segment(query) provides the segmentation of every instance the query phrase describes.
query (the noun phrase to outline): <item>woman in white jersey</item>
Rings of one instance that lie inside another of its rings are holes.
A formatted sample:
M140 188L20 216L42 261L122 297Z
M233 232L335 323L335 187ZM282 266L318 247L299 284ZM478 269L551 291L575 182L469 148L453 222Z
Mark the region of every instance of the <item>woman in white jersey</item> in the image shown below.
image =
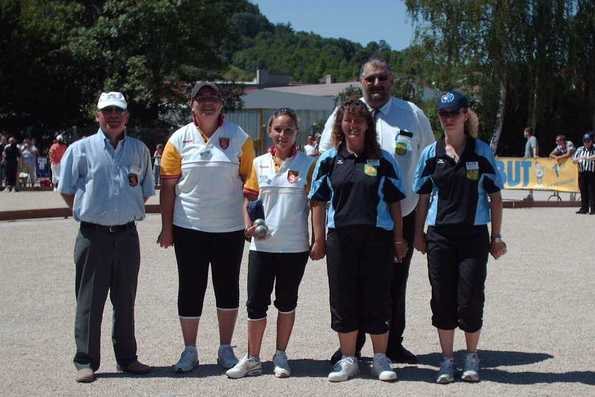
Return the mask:
M276 377L290 377L290 369L285 351L293 328L298 297L298 290L308 258L309 251L308 228L308 206L307 195L314 163L312 158L297 150L295 142L298 131L297 117L293 111L285 107L274 112L268 123L268 132L274 144L267 153L254 159L251 175L244 186L245 208L250 207L250 200L260 199L268 232L264 237L257 237L255 233L257 225L253 223L254 218L245 209L244 216L246 225L245 236L251 239L248 273L248 297L247 301L248 323L248 352L234 367L225 373L231 378L239 378L263 373L259 355L267 320L267 312L273 287L275 284L275 299L274 304L278 310L277 325L276 352L273 357L274 373Z
M250 173L254 156L254 142L239 126L224 120L222 114L223 102L219 89L211 83L197 83L192 91L190 103L193 121L175 132L169 139L164 149L161 160L161 186L160 201L162 217L162 229L158 242L165 248L174 244L179 276L178 311L185 347L178 362L174 366L175 372L189 372L199 363L196 343L198 329L208 277L209 264L211 269L216 300L220 339L217 362L226 370L238 363L230 344L233 334L239 303L239 275L244 243L244 222L242 213L243 195L243 184Z

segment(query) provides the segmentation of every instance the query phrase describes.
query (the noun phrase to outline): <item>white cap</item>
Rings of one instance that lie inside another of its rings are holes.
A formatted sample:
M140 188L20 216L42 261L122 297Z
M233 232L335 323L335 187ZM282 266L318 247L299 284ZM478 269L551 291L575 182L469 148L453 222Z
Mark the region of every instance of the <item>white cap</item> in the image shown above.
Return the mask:
M127 103L125 99L123 94L119 92L109 92L107 93L103 93L100 95L97 107L100 110L107 107L111 106L115 106L125 110L127 109Z
M56 136L56 140L62 142L64 142L64 138L62 134L60 134Z

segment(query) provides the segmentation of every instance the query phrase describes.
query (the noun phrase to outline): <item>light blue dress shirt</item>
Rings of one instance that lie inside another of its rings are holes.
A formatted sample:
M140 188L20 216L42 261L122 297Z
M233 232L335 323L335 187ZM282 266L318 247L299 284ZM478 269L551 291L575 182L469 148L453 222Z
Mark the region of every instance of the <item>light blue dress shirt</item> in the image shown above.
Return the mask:
M97 133L73 143L66 151L61 161L59 193L75 194L73 212L75 220L88 222L107 226L124 224L145 218L144 200L155 194L149 149L140 140L126 136L114 148L101 128Z

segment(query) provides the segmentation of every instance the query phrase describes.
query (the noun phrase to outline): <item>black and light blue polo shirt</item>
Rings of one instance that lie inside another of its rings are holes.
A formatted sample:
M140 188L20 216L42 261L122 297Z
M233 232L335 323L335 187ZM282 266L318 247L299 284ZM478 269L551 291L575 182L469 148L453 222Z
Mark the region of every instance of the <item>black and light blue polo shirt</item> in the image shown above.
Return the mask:
M447 155L445 149L445 144L443 139L428 146L423 151L416 170L413 187L413 191L420 194L430 194L430 204L427 217L427 225L465 224L472 225L483 225L490 222L490 207L487 195L500 191L503 187L503 179L497 168L494 156L489 146L483 141L468 137L466 143L465 148L458 162Z
M364 154L358 156L347 151L343 143L337 148L333 148L324 152L318 160L313 175L309 199L313 201L331 202L327 213L327 228L338 228L347 226L366 225L373 226L387 230L393 230L394 224L390 210L390 204L402 200L404 196L400 176L400 170L393 156L382 149L380 158L376 159L367 158Z

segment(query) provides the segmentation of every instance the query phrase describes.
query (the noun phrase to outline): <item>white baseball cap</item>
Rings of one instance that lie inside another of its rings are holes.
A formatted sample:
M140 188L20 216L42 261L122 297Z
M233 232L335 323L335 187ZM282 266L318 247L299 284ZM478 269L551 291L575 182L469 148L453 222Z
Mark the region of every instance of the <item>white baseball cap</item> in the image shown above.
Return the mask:
M97 107L100 110L107 107L111 106L115 106L125 110L127 109L127 103L125 98L123 94L119 92L109 92L107 93L103 93L100 95Z

